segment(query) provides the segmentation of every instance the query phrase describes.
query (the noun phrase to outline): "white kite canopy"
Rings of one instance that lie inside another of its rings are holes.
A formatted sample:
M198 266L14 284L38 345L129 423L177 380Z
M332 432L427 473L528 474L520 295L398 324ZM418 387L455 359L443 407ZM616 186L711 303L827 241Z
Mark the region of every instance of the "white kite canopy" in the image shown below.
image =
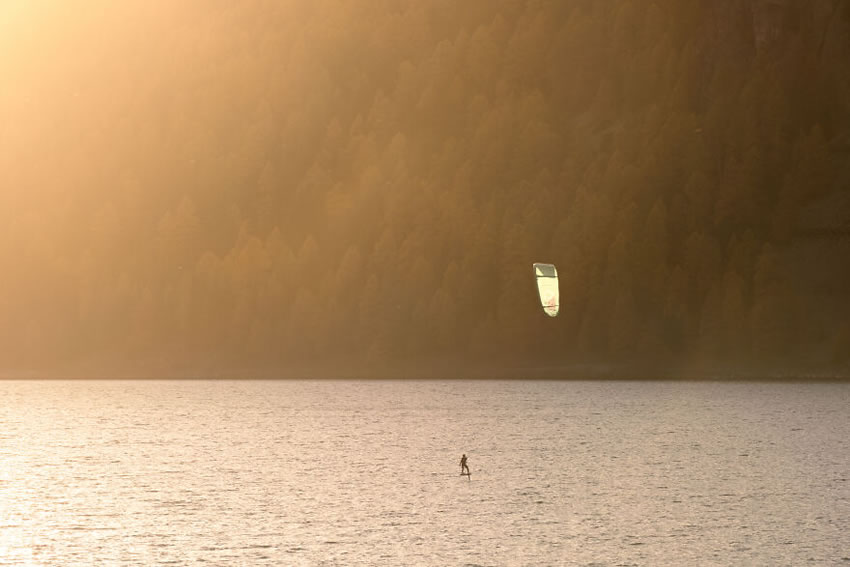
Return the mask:
M535 263L533 265L538 290L541 303L545 313L551 317L557 316L559 309L559 293L557 269L553 264Z

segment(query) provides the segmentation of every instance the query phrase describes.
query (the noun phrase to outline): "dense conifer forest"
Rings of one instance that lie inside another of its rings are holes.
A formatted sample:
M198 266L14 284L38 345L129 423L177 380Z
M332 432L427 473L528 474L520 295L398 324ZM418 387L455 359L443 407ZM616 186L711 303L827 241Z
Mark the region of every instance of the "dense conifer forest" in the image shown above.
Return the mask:
M287 375L310 369L333 373L469 372L474 368L550 368L552 375L583 375L581 368L627 367L685 376L690 372L847 374L850 363L850 6L845 0L379 0L153 1L30 3L0 9L0 371L52 375ZM560 270L561 315L551 320L539 309L531 262L553 262Z

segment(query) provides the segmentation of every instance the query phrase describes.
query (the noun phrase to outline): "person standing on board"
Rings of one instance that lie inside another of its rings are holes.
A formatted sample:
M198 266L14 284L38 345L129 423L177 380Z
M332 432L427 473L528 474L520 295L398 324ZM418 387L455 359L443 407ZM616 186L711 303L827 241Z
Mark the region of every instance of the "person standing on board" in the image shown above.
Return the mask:
M460 461L461 470L461 474L464 474L464 470L466 475L470 474L469 468L467 464L467 457L464 453Z

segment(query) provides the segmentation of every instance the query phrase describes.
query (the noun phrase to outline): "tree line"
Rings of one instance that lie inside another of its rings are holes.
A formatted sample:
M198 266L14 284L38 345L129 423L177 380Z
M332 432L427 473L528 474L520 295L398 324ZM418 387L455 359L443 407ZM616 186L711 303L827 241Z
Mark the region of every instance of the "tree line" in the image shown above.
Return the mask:
M850 140L850 9L844 1L767 3L750 0L484 1L185 2L159 10L138 1L67 7L60 27L33 18L52 34L21 62L4 63L0 102L0 353L5 370L124 369L131 373L278 371L289 368L361 368L488 365L551 366L597 362L676 368L695 367L847 369L850 344L847 302L807 283L799 252L844 246L841 236L801 243L800 218L823 201L848 192ZM540 311L530 267L536 261L556 263L560 272L561 314L550 320ZM7 48L33 47L13 36ZM847 267L830 276L846 282Z

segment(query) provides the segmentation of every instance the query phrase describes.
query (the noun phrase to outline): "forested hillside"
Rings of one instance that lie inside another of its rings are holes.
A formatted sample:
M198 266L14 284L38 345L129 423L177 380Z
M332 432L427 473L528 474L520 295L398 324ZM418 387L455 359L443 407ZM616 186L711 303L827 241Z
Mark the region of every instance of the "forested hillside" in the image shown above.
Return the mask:
M850 206L850 4L842 0L471 0L109 1L0 4L0 373L171 375L282 375L292 369L473 368L637 363L658 368L727 368L843 372L850 363ZM531 262L553 262L561 273L561 315L551 320L538 307ZM812 279L825 264L832 270L819 284Z

